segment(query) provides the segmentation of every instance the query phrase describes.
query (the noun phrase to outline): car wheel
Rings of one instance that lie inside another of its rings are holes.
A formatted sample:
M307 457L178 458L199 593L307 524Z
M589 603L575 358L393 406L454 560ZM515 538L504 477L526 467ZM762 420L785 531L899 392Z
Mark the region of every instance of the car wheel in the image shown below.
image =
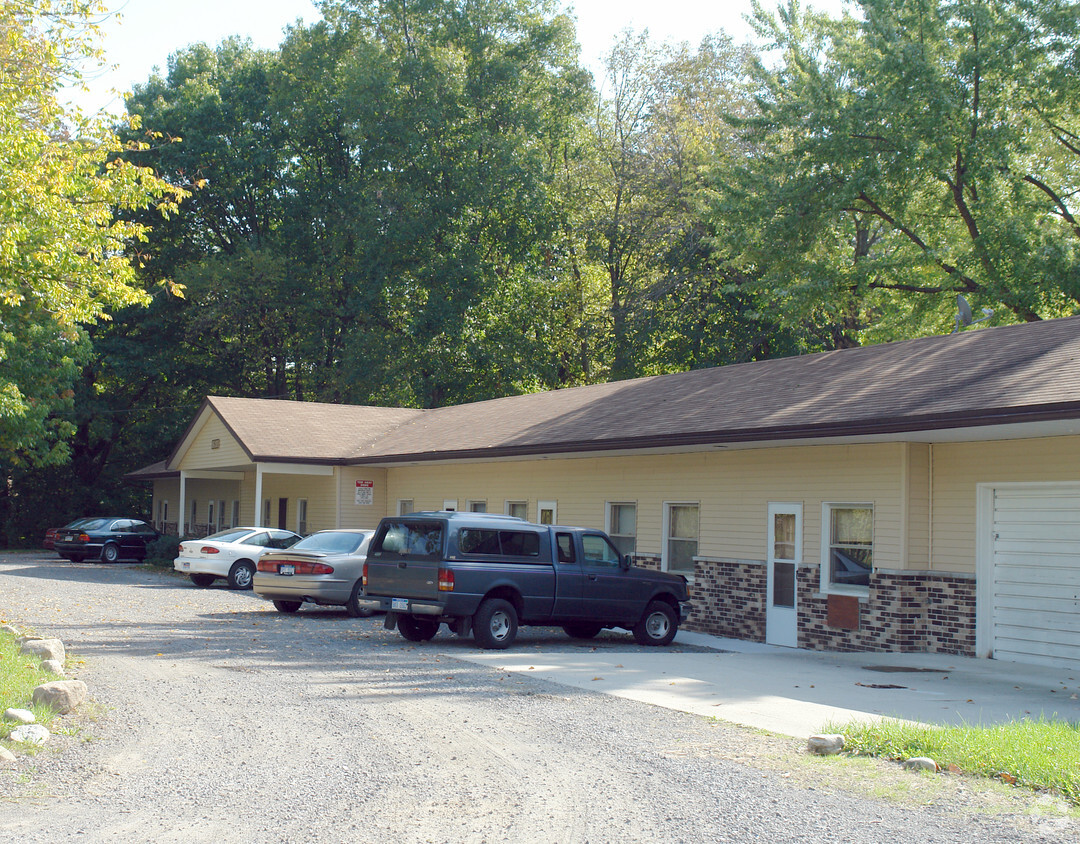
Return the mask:
M205 588L211 586L216 579L215 575L203 574L190 574L189 576L194 585L201 588Z
M640 621L634 626L632 631L635 639L639 644L649 646L665 646L671 643L675 636L678 628L678 619L674 610L670 605L663 601L656 600L651 602L647 607Z
M374 611L366 607L359 606L358 599L362 590L362 581L357 581L345 606L348 613L351 617L358 618L364 618L372 616Z
M570 638L584 639L593 639L603 629L601 625L590 623L571 623L562 626L564 631Z
M240 590L247 590L252 588L253 584L253 577L255 569L250 561L237 561L232 567L228 575L228 584L231 589Z
M288 614L296 613L300 609L302 602L298 601L284 600L273 600L273 605L278 612Z
M120 558L120 550L118 546L112 543L106 543L102 549L101 556L102 562L109 563L116 563Z
M439 627L439 621L432 619L419 619L412 616L402 615L397 622L398 629L403 637L408 641L417 642L430 641L436 634Z
M515 639L518 628L518 617L514 606L508 600L491 598L486 600L481 604L473 618L474 637L478 646L485 649L504 649L509 647Z

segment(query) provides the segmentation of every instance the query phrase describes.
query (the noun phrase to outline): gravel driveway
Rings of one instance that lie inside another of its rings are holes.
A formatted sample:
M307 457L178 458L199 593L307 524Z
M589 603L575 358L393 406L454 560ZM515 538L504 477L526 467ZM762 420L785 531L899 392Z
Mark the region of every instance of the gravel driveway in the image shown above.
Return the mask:
M842 841L846 842L1073 841L1078 828L1066 818L1020 814L1031 801L1002 798L1007 810L989 814L966 802L962 785L930 801L882 802L834 784L851 776L841 761L807 759L790 740L770 737L705 719L507 673L458 659L474 646L443 631L433 642L415 646L382 629L381 619L353 620L340 611L305 609L295 616L281 615L250 593L195 588L186 580L125 565L71 564L42 555L0 556L0 619L63 639L77 661L70 675L87 681L93 701L46 750L0 772L0 841L307 842L644 842ZM575 644L554 630L524 628L516 650L637 650L629 636L606 636L589 645ZM923 781L904 774L908 790Z

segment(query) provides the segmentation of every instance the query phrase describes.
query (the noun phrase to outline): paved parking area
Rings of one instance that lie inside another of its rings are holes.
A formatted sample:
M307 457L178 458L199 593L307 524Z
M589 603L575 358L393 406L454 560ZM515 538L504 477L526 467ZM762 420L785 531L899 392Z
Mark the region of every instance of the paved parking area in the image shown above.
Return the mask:
M1080 671L936 654L835 653L781 648L681 631L671 648L615 652L607 649L543 650L491 652L454 650L453 656L590 690L802 738L821 731L827 724L888 717L935 724L991 724L1043 716L1080 722ZM680 645L693 647L693 652L680 652Z

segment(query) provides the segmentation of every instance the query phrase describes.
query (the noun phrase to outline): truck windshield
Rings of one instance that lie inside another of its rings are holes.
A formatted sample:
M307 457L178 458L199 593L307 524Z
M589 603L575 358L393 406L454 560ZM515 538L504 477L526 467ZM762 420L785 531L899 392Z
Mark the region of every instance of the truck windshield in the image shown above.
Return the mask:
M371 556L392 555L407 557L436 557L441 556L443 532L443 524L439 522L385 521L372 545Z

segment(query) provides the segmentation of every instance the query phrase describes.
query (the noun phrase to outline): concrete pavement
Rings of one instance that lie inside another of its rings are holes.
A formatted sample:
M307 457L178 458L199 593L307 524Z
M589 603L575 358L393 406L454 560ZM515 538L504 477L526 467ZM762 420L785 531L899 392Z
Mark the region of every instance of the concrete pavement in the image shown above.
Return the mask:
M1080 722L1080 669L1058 669L938 654L841 653L789 649L680 631L672 647L619 652L579 649L572 652L477 652L455 657L568 685L797 737L805 737L822 731L827 724L889 717L934 724L991 724L1043 716ZM707 651L681 652L679 644L711 648Z

